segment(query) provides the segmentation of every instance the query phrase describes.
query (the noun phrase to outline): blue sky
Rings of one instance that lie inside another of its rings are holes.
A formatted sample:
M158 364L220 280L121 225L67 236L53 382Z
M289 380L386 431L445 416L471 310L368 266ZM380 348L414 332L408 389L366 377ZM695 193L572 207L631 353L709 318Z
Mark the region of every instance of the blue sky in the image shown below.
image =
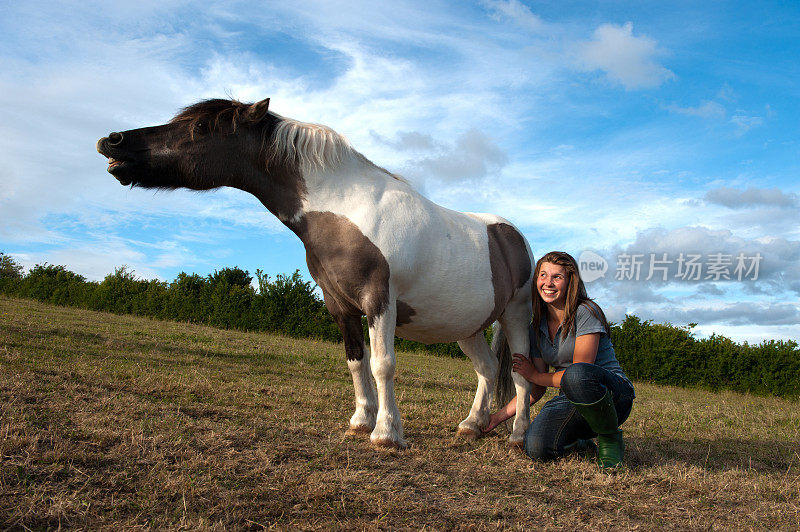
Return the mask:
M800 84L800 4L781 2L523 2L516 0L473 2L220 2L144 1L135 3L85 2L6 2L0 8L0 249L29 267L42 262L62 264L90 279L100 279L123 264L142 277L172 280L180 270L205 274L226 266L276 273L306 272L303 245L252 197L238 190L160 193L122 188L105 170L105 161L94 150L95 141L109 132L163 123L184 106L203 98L228 96L249 102L271 96L271 108L284 116L326 124L348 137L356 149L378 164L403 175L428 198L455 210L498 213L513 221L527 236L537 257L554 248L606 263L606 273L587 287L614 321L631 312L644 319L683 325L694 321L698 335L723 334L737 340L800 339ZM693 256L703 269L697 281L678 270L679 262ZM736 279L736 258L760 268ZM642 263L638 281L625 264L632 258Z

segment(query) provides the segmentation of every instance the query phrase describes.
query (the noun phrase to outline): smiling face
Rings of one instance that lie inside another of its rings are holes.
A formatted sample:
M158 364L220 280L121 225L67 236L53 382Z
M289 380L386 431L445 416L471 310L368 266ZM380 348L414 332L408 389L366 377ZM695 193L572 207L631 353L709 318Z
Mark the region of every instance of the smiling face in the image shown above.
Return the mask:
M542 300L547 304L560 309L564 307L566 301L569 282L568 273L564 267L553 263L545 262L540 265L536 281L537 290Z

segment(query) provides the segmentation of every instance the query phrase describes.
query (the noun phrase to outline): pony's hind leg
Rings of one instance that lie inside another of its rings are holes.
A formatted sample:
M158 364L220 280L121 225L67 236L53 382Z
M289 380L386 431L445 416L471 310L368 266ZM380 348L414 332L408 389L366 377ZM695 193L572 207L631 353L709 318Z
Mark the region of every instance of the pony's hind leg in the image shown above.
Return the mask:
M351 315L340 317L337 321L343 334L348 367L352 377L355 395L355 411L350 420L346 435L369 434L375 427L378 404L370 369L370 351L365 347L360 316Z
M529 356L530 351L529 327L531 311L529 295L527 301L524 292L515 298L508 304L504 313L499 319L500 323L504 330L511 353L520 353ZM530 395L533 385L518 373L512 372L511 374L516 391L516 414L514 419L512 432L508 441L513 445L518 446L522 445L524 435L530 423ZM505 405L497 405L501 407Z
M498 361L491 353L482 331L468 338L458 341L459 346L470 359L478 377L478 385L475 397L468 417L461 422L458 427L457 435L469 439L476 439L482 434L481 429L487 426L489 422L491 400L498 369Z
M398 448L402 449L406 448L400 414L396 402L394 384L396 361L394 346L394 336L396 325L396 308L395 304L390 304L382 314L371 319L369 330L372 355L372 372L377 385L378 403L379 404L376 423L370 438L373 444L380 447Z

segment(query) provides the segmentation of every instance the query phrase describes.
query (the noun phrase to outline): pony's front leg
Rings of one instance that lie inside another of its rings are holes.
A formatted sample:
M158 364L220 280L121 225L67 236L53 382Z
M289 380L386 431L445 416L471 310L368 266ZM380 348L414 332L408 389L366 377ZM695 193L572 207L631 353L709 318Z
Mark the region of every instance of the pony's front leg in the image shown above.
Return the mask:
M364 349L364 357L360 360L348 360L348 366L353 380L355 395L355 411L350 419L347 435L368 434L372 432L375 426L378 404L370 370L370 350Z
M489 422L491 399L498 370L498 361L492 354L486 342L484 335L480 332L472 337L458 341L459 346L472 362L478 378L478 385L473 403L468 417L461 422L458 427L457 435L469 439L477 439L482 433L481 429L487 426Z
M348 367L352 377L355 395L355 411L350 420L346 435L369 434L375 427L378 404L370 370L370 352L365 347L360 315L338 316L336 320L342 332L344 341Z
M372 372L377 385L378 405L377 421L370 438L373 444L380 447L405 448L406 444L404 438L400 414L396 402L394 384L396 361L394 346L394 336L396 325L396 308L395 304L389 304L384 312L380 316L370 318L369 332L372 355Z

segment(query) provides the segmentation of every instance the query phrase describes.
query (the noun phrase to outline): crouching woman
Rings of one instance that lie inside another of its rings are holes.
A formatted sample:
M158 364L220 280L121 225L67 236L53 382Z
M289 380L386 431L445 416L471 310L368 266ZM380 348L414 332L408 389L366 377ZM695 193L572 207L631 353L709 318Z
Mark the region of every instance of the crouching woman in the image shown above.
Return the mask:
M534 384L531 399L531 405L543 396L547 387L559 388L561 392L544 405L527 430L524 440L524 450L532 459L547 460L559 457L573 450L580 450L593 445L590 438L597 437L598 464L604 469L622 465L624 445L620 426L629 416L635 394L632 384L618 363L609 337L610 329L604 313L587 295L575 259L565 252L549 252L537 262L534 274L533 313L530 335L532 360L520 354L514 354L512 369ZM485 432L491 431L500 423L515 415L516 402L515 398L493 415ZM555 370L549 373L548 366Z

